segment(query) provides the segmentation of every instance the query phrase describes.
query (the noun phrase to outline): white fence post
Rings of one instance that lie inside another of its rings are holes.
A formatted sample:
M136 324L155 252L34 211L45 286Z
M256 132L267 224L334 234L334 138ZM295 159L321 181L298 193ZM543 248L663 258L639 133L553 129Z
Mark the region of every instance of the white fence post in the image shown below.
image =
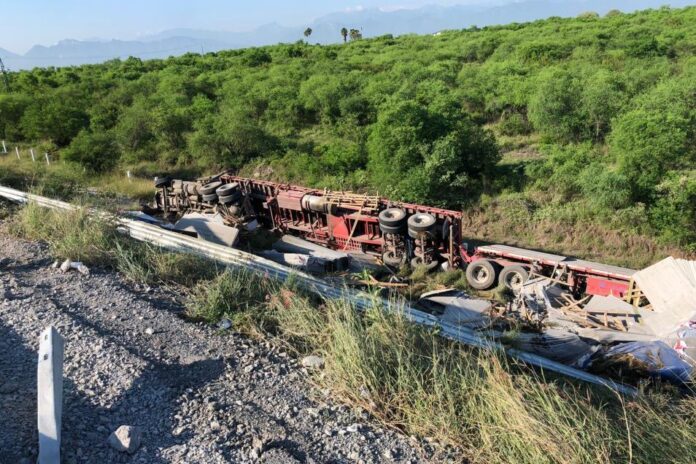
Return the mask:
M6 145L4 140L2 140L3 153L5 154L9 153L7 151Z
M34 162L36 161L35 158L35 156L33 148L30 148L30 152L33 163Z
M132 182L131 177L131 172L128 170L126 174L127 174L128 181L131 182Z
M49 155L46 151L45 156L45 158L48 166L49 164L50 166L50 160Z
M21 159L20 156L19 150L17 146L15 147L16 155L18 160Z
M63 366L64 340L54 327L50 326L41 333L37 374L37 400L38 408L37 421L39 436L39 449L38 464L60 464L60 451L63 393Z

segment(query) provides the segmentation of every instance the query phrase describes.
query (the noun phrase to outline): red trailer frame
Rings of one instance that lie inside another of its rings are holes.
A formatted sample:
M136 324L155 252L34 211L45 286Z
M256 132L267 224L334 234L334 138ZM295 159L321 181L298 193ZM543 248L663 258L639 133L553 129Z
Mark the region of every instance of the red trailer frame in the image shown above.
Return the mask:
M498 283L498 276L508 276L516 272L526 279L527 275L537 275L551 278L567 286L573 293L623 297L628 290L634 270L547 253L502 245L486 245L469 251L462 241L462 212L396 201L370 195L314 189L289 184L236 176L229 172L202 180L203 185L217 180L225 184L237 183L243 195L243 207L254 214L257 220L269 229L299 236L306 240L337 250L366 253L380 257L392 245L380 228L379 213L388 208L401 208L409 216L418 213L428 213L437 219L428 245L432 251L429 257L434 265L439 261L448 262L451 268L467 266L467 278L475 289L471 269L484 267L494 274L493 279L488 278L491 287ZM179 183L177 188L163 182L156 200L158 210L167 213L181 213L188 209L209 210L217 206L192 200L182 192L181 181L172 181ZM418 246L418 239L409 239L405 234L400 246L408 245L407 256L415 254L413 247Z

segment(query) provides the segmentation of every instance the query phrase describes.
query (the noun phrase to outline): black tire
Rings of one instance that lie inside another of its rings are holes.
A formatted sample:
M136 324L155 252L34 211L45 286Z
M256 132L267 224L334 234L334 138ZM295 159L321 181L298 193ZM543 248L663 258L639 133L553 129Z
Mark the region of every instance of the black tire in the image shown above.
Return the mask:
M164 176L162 177L157 177L154 182L155 188L160 188L167 187L171 184L172 180L169 176Z
M233 194L237 191L239 190L239 184L235 182L234 183L224 184L220 187L217 189L215 193L220 197L224 197L229 196Z
M232 194L225 196L219 196L218 194L218 199L219 203L224 204L228 204L236 202L241 199L242 195L241 196L241 192L233 192Z
M216 181L203 186L203 187L199 188L198 191L201 195L207 195L214 194L217 188L218 188L223 184L221 183L222 182Z
M418 232L411 229L408 229L408 236L414 239L418 239L424 237L430 236L433 235L429 232Z
M191 183L185 183L184 186L184 190L187 195L190 196L198 195L197 186L198 188L197 184Z
M436 223L436 218L432 215L428 213L417 213L409 217L408 222L408 227L409 231L418 232L430 232L434 227Z
M499 283L510 289L514 292L518 292L522 286L529 278L529 274L526 268L520 265L512 265L508 266L504 266L499 276Z
M411 259L411 266L414 267L422 266L426 266L426 267L428 271L432 271L438 267L439 263L437 260L433 259L430 263L426 264L424 262L422 257L417 256Z
M206 194L202 195L202 200L205 202L211 203L216 202L218 198L217 195L218 194L213 193L211 194Z
M404 229L403 223L402 225L392 226L384 225L380 223L380 230L381 230L383 234L402 234Z
M397 268L403 265L406 261L406 255L404 254L400 255L396 255L393 251L388 251L382 254L382 259L386 266Z
M387 208L379 213L379 217L378 217L380 225L391 227L402 226L406 219L406 213L403 209L397 208Z
M496 269L496 265L489 260L481 259L472 262L467 266L466 273L467 281L471 287L477 290L486 290L493 287L495 285L497 274Z

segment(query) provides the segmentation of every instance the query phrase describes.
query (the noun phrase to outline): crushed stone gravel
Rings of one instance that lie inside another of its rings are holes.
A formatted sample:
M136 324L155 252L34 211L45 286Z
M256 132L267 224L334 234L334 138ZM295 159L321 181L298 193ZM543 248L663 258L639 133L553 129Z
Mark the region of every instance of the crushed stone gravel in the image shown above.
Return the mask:
M188 322L182 316L182 296L171 289L138 287L114 272L93 267L87 276L74 271L64 273L50 266L54 261L43 244L19 240L0 233L0 446L0 464L33 463L37 458L36 401L36 369L39 332L51 324L65 337L62 455L64 463L225 463L229 462L302 463L405 463L449 461L425 442L382 427L368 415L332 400L330 393L311 386L308 370L281 348L208 325ZM108 445L109 435L123 425L138 427L142 434L142 443L133 455L119 452Z

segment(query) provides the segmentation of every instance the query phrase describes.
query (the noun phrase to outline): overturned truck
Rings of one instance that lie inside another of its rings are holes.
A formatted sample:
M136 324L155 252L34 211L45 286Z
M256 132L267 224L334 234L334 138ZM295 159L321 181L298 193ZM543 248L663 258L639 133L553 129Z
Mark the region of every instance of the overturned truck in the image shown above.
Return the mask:
M426 266L429 270L466 267L467 281L476 290L487 290L501 283L515 291L531 276L551 278L562 283L578 296L583 294L624 297L631 291L633 270L557 255L502 245L470 247L462 239L462 212L394 201L372 195L314 189L287 184L236 176L228 171L217 175L193 181L174 180L168 177L156 179L157 192L153 211L173 219L185 213L219 214L226 225L234 226L254 221L268 229L301 237L305 240L339 251L371 255L393 269L409 262L412 266Z

